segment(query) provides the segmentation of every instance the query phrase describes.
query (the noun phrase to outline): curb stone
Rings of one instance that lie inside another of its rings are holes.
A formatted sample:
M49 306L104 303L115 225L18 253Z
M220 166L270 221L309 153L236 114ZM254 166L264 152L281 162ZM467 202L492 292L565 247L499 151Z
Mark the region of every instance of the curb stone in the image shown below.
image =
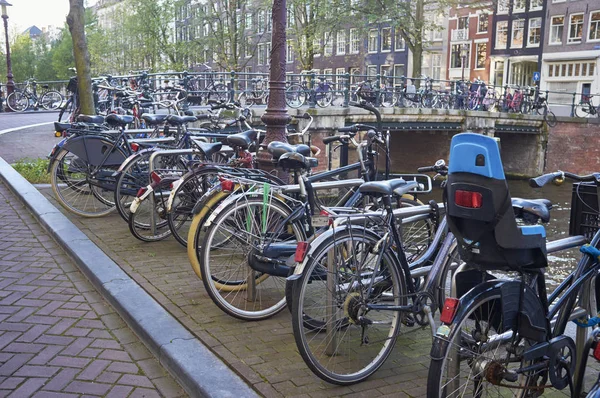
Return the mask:
M34 216L70 256L94 286L113 307L145 344L154 355L192 397L217 397L221 398L258 397L257 393L220 359L205 346L134 281L112 260L36 189L8 164L4 159L0 158L0 178L25 205Z

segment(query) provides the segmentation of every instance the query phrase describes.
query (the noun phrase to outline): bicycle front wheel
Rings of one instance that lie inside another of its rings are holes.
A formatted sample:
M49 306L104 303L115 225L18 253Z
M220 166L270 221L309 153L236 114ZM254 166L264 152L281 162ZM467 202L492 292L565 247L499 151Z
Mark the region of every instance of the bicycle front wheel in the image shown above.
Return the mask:
M574 112L575 116L579 117L580 118L585 118L589 116L591 112L591 105L588 103L579 103L575 108Z
M301 107L305 103L307 96L306 92L301 85L297 84L292 84L286 90L286 105L292 108L297 108Z
M6 99L6 103L9 109L14 112L22 112L28 109L29 105L29 101L28 97L24 95L21 91L13 91Z
M551 110L547 109L546 114L545 112L544 118L546 122L549 127L553 127L556 126L557 122L557 120L556 116Z
M212 222L206 233L203 244L200 248L201 272L203 283L211 298L219 308L231 316L245 320L259 320L269 318L286 307L285 290L286 279L289 269L285 267L295 253L297 242L306 240L300 222L289 222L291 210L276 200L264 201L262 196L254 198L244 198L234 201L223 208Z
M313 251L301 278L294 282L293 293L292 325L295 339L299 352L310 369L324 381L341 385L350 385L366 379L381 367L393 350L399 330L402 316L398 311L370 310L369 305L402 305L406 303L406 294L405 282L396 258L390 250L379 254L377 248L380 238L374 233L362 228L347 227L337 231L329 230L331 236L326 239Z
M427 396L432 398L445 397L525 397L527 390L519 389L529 384L531 377L521 374L516 382L490 380L499 372L513 372L522 367L522 362L518 360L509 352L512 340L508 334L504 333L506 328L500 294L492 294L473 303L460 318L455 320L451 333L446 340L438 336L432 350L427 387Z
M43 108L47 110L56 110L62 105L63 97L58 91L52 90L47 92L41 97L40 102Z

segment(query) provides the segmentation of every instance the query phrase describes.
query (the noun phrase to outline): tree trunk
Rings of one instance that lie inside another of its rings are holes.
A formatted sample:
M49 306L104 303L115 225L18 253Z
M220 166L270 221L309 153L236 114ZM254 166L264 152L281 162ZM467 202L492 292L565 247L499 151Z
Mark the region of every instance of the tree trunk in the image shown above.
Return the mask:
M413 53L413 70L412 77L419 79L422 73L423 42L423 26L422 21L424 21L424 0L417 0L415 8L415 19L417 22L417 33L415 37L414 44L413 48L411 49ZM417 88L419 85L420 81L417 79Z
M95 108L93 98L90 65L90 57L87 46L84 28L84 9L83 0L69 0L70 4L70 10L67 17L67 21L73 42L73 49L78 81L78 92L81 108L79 113L95 115Z

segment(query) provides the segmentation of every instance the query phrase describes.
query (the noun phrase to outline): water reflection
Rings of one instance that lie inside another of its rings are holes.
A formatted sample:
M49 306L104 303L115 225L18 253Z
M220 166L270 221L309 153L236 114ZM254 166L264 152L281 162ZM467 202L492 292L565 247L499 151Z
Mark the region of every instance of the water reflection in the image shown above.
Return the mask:
M529 199L537 199L542 198L551 200L553 204L553 208L551 211L551 219L549 223L545 224L548 240L554 240L568 236L569 228L572 184L566 182L560 186L552 184L548 184L542 188L531 189L526 180L511 180L509 186L511 196ZM549 266L547 270L547 275L548 285L555 286L561 281L573 270L580 255L578 248L559 252L548 255ZM421 198L423 200L433 199L441 202L441 192L438 188L433 191L431 195Z

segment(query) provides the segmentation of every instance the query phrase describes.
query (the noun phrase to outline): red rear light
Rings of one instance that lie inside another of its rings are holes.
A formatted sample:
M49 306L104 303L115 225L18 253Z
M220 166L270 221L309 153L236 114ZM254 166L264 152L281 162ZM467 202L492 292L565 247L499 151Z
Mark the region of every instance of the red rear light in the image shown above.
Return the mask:
M135 152L136 152L140 149L140 145L137 143L131 143L131 149Z
M454 200L455 198L455 203L459 206L469 208L482 208L482 194L478 192L467 191L463 190L456 190Z
M308 242L302 241L298 242L295 254L294 262L303 262L305 256L308 248Z
M442 323L447 324L451 324L458 309L459 303L459 299L455 298L448 297L446 298L441 312L440 319Z
M597 342L596 341L593 353L593 357L597 360L600 361L600 344Z
M154 171L150 173L150 175L153 182L157 184L160 183L160 182L162 179L159 174Z
M139 197L140 197L147 191L147 187L143 187L139 189L136 196Z
M229 192L233 191L234 187L234 182L231 180L224 179L222 180L221 181L221 186L223 191Z

